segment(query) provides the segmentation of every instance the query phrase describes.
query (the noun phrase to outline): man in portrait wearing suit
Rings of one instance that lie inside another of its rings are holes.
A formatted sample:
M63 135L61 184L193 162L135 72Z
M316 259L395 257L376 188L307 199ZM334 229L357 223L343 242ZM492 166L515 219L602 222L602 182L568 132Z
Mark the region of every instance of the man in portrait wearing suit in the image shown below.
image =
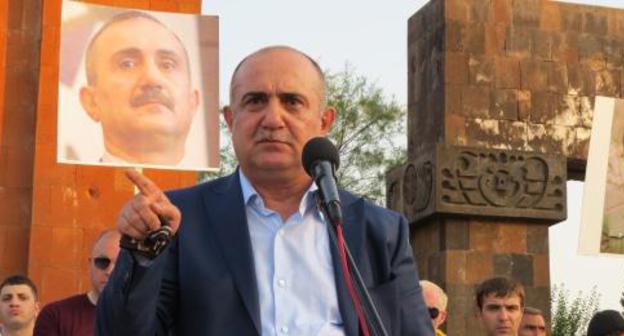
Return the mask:
M317 188L301 164L302 148L310 138L328 135L336 116L335 108L326 105L324 76L318 64L302 52L286 46L274 46L261 49L241 60L231 79L230 105L224 109L224 116L230 130L239 168L231 175L190 188L164 193L151 180L131 170L126 174L140 191L121 210L117 227L122 234L141 240L161 226L161 219L165 218L176 235L164 252L151 260L128 250L123 250L98 306L97 335L220 335L358 335L362 330L343 278L338 250L330 243L327 227L314 201ZM389 335L434 336L432 325L423 297L409 240L408 224L403 216L341 190L340 197L344 221L344 236Z

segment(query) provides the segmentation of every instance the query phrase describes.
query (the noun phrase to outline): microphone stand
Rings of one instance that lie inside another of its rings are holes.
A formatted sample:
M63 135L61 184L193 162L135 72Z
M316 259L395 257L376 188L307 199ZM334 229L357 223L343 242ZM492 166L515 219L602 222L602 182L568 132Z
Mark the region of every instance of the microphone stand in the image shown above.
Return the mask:
M351 253L345 240L343 246L347 257L349 270L343 270L344 273L349 271L354 275L352 279L356 286L357 293L365 312L367 322L370 326L373 335L380 336L388 336L388 334L365 284L358 268L354 261ZM322 215L324 221L329 224L328 229L330 238L333 244L340 253L340 247L336 233L337 228L342 226L342 222L334 222L328 214L328 205L323 202L319 196L318 191L316 195L317 208L321 210Z

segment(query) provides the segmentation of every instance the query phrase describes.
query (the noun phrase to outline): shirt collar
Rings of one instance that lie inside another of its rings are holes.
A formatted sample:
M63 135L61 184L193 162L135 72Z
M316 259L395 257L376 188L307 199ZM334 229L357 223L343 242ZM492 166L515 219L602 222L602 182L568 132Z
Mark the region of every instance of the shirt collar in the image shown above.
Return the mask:
M260 202L260 203L264 209L264 203L262 199L246 176L240 168L239 170L238 170L243 199L245 206L251 206L255 202ZM312 183L308 189L305 193L300 203L299 211L303 214L310 206L315 206L315 195L318 188L316 183Z

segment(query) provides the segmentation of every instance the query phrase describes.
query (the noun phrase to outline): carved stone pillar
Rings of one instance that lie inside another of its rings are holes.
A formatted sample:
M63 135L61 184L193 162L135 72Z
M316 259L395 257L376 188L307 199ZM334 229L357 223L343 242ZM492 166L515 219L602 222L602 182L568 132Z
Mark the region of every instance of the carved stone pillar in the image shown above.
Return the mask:
M548 225L561 221L566 217L565 186L568 177L583 179L590 133L594 96L620 97L624 96L624 57L624 10L575 5L545 0L432 0L410 18L408 24L408 164L388 173L388 206L403 212L411 220L411 239L420 269L420 276L438 283L449 293L450 315L445 329L452 335L480 335L474 313L474 286L486 278L497 275L506 275L520 280L527 288L527 303L550 313L548 238Z

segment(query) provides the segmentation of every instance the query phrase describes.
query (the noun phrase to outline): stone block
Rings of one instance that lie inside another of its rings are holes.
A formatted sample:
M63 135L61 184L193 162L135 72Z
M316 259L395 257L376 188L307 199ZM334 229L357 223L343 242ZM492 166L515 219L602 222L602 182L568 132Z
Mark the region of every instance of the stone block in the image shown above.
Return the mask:
M527 140L527 126L526 122L518 121L514 121L501 120L499 123L500 134L503 139L507 139L507 143L505 148L508 148L512 150L526 150Z
M539 27L540 21L541 4L541 0L524 0L520 1L513 1L512 13L513 17L513 25L519 27L531 27L535 28Z
M454 114L447 114L446 118L445 135L445 143L453 145L466 145L467 142L465 128L466 130L466 122L465 117L458 114L452 113Z
M532 109L532 96L531 91L527 90L517 90L518 104L518 120L523 121L528 121L530 117Z
M482 24L472 24L472 25L461 27L461 42L463 49L466 54L476 56L480 56L485 54L485 26Z
M462 111L461 99L462 87L461 85L454 85L448 84L445 89L445 114L448 115L450 114L461 115Z
M561 29L561 21L560 4L550 1L543 1L541 4L540 22L539 26L541 30L546 30L555 31Z
M553 62L551 66L547 69L549 70L548 77L548 90L555 93L563 94L567 94L569 86L568 76L568 72L567 67L565 63Z
M587 34L579 34L578 37L578 49L579 55L581 59L594 58L594 57L603 58L603 44L604 44L602 36L599 36Z
M462 115L467 117L476 118L484 118L488 117L490 108L490 89L486 87L468 86L462 87L462 95L461 99L462 103Z
M462 36L462 30L463 26L458 23L450 21L446 25L444 43L445 41L445 51L454 52L464 52L464 44Z
M549 268L549 258L548 253L545 254L533 255L533 285L540 287L546 286L546 287L550 285Z
M520 67L518 59L511 57L497 57L495 60L495 87L503 89L514 89L519 88L521 83L520 78Z
M494 90L492 93L492 105L490 113L491 117L501 120L518 120L518 110L519 106L518 99L518 95L516 90Z
M445 83L450 84L459 84L464 85L468 83L469 72L468 61L468 57L464 54L460 53L448 52L445 58Z
M493 83L495 74L495 65L494 60L490 58L480 57L471 57L468 59L469 77L469 83L472 85L482 85L489 86Z
M467 264L466 259L467 251L452 250L442 252L444 260L444 272L443 276L446 280L448 284L459 284L466 283L466 268Z
M543 225L539 225L529 224L527 227L527 252L531 254L547 254L549 244L548 227Z
M508 32L507 33L508 27L500 24L493 25L489 24L484 26L485 40L485 53L488 55L504 55L506 51L506 47Z
M595 91L596 95L612 97L620 97L621 87L621 80L622 74L621 70L617 69L611 70L606 69L596 73L595 82Z
M568 32L581 32L583 27L583 12L579 10L577 6L560 6L561 24L561 30Z
M548 75L552 66L552 62L542 61L530 59L526 59L521 61L520 60L521 78L521 88L523 89L535 91L545 91L548 87Z
M581 64L568 64L568 90L569 94L583 96L595 96L596 91L596 76L594 72L588 66Z
M470 14L470 2L463 0L445 0L444 5L445 17L447 21L452 21L460 23L465 24L469 22Z
M520 27L512 26L507 29L506 55L511 56L522 58L526 58L531 56L532 50L532 40L533 30L531 29Z
M533 259L532 255L509 253L494 254L494 273L498 275L505 276L517 280L525 286L533 286Z
M508 222L503 223L496 223L500 226L498 232L497 237L494 241L493 252L504 253L516 253L521 254L527 252L527 235L526 224L522 223Z
M533 54L536 58L546 60L551 60L552 58L554 43L554 38L559 36L557 35L559 34L548 31L538 30L534 30L532 35L533 41L532 40L533 48Z
M583 19L583 24L582 31L585 33L601 36L605 36L608 32L608 20L606 12L602 11L594 10L589 10L584 12Z
M490 250L486 252L476 251L469 251L466 256L466 282L469 284L476 284L483 280L481 279L492 277L494 274L494 270L493 255Z
M441 250L468 250L470 246L469 237L469 222L465 219L449 219L441 220Z
M530 121L533 123L551 123L555 116L559 103L560 95L554 94L547 92L542 91L538 92L533 92L531 97L532 97Z
M496 240L498 236L498 232L500 228L497 222L490 220L472 220L469 227L470 249L476 251L485 252L489 252L493 251L493 247Z
M604 52L604 56L606 60L606 64L608 69L620 69L624 68L624 42L622 38L605 38L603 48Z
M577 33L557 33L553 32L551 36L552 38L552 46L551 55L553 60L558 62L575 63L579 62L579 38Z
M494 23L503 25L508 26L512 21L512 0L498 0L492 1L493 19Z

